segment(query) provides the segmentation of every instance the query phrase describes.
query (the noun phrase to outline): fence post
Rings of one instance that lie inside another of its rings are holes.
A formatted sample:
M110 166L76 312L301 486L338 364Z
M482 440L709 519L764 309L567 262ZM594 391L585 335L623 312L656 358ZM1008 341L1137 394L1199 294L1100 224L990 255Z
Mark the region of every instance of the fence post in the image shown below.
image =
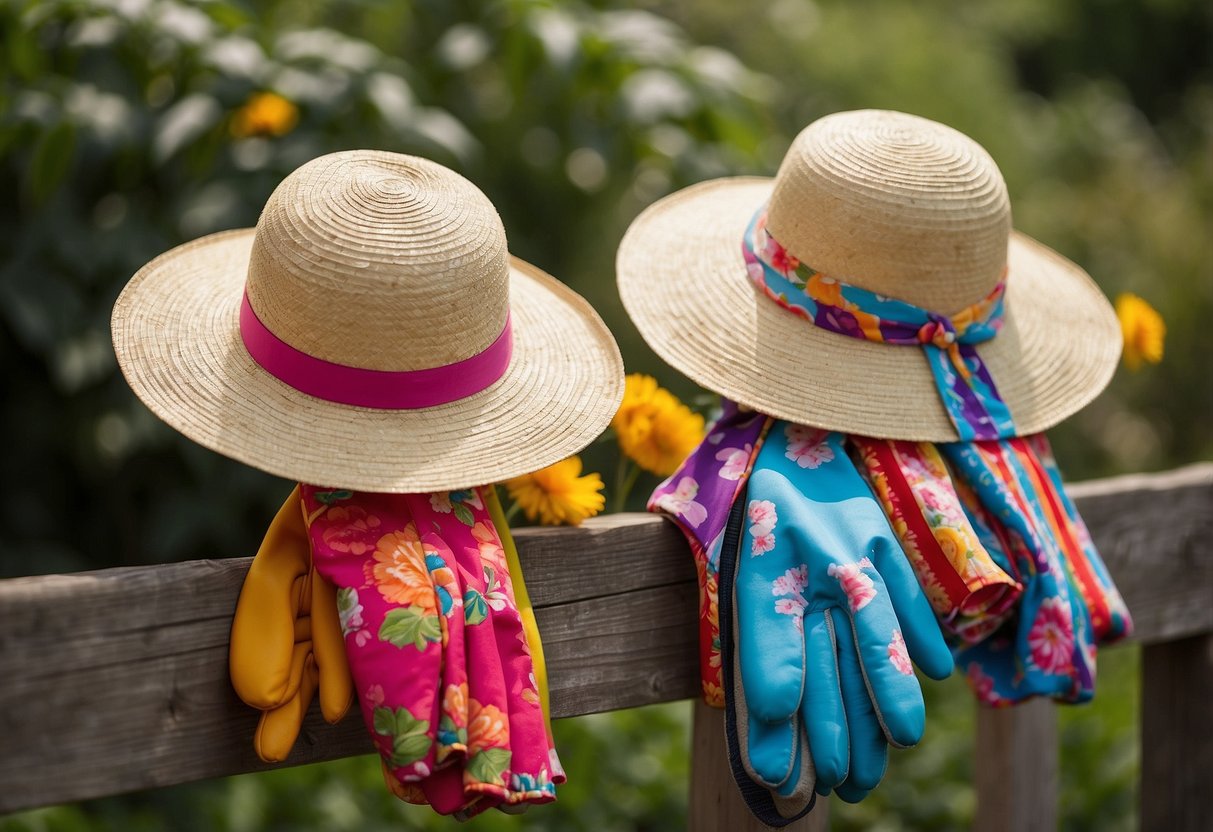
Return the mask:
M1208 829L1213 812L1213 634L1203 634L1177 640L1147 645L1143 649L1141 719L1140 825L1143 830L1165 829L1169 832L1195 832Z
M1057 829L1058 785L1058 741L1056 706L1048 698L1037 698L1016 706L999 710L978 705L975 781L977 793L977 809L974 828L987 832L1043 832Z
M753 817L740 797L728 763L722 710L708 706L701 699L695 698L693 719L689 827L690 832L757 832L770 828ZM825 832L829 829L828 800L819 796L814 809L808 816L785 827L786 832Z

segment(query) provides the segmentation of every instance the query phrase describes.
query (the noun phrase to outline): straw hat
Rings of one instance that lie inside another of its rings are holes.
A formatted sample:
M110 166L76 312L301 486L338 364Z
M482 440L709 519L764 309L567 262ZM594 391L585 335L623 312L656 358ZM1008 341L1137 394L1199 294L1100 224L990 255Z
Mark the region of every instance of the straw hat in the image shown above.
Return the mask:
M623 394L622 362L611 334L587 302L550 276L508 254L503 224L486 196L462 176L426 159L385 152L349 151L316 158L286 177L268 200L256 228L214 234L175 248L152 261L133 277L115 304L111 326L118 361L131 387L153 412L191 439L222 454L282 477L319 485L383 492L424 492L469 487L537 470L582 449L606 427Z
M869 110L834 114L812 123L793 142L775 179L744 177L710 181L682 190L652 205L633 222L618 249L617 268L621 300L647 342L665 360L703 386L769 415L822 428L907 440L952 441L959 435L944 407L923 350L854 338L823 329L781 307L749 280L741 239L757 210L767 204L767 228L791 256L834 279L947 316L981 301L1006 277L1002 331L976 347L1022 435L1052 427L1091 401L1111 379L1122 341L1113 309L1091 279L1075 264L1013 229L1004 179L991 157L971 139L944 125L902 113Z

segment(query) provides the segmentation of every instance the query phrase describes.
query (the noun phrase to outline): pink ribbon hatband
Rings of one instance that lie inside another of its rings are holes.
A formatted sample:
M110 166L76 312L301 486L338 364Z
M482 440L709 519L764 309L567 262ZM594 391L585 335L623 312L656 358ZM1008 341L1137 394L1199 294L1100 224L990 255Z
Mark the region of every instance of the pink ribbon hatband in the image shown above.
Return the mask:
M439 405L465 398L486 389L503 376L509 364L512 353L511 321L509 316L501 333L486 349L466 359L449 364L414 371L385 371L354 367L331 362L306 354L284 342L264 325L253 309L246 294L243 298L240 315L240 332L244 343L254 361L269 373L296 390L331 402L383 409L417 409Z

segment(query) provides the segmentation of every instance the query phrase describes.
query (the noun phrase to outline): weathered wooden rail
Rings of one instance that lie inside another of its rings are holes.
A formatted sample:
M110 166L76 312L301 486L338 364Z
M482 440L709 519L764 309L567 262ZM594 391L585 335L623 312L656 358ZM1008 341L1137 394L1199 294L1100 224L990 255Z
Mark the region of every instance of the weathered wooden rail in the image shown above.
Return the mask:
M269 768L254 756L250 741L258 714L238 701L228 684L226 659L230 620L249 558L195 562L0 581L0 813ZM1163 474L1130 476L1074 486L1077 502L1135 617L1137 641L1143 644L1141 828L1203 831L1213 812L1213 464L1202 464ZM599 518L577 529L526 529L516 534L550 664L554 716L566 717L697 696L694 571L679 533L657 517L629 514ZM1014 710L980 712L976 745L977 829L1049 829L1056 826L1057 738L1053 705L1034 703ZM702 830L748 828L725 769L719 713L698 705L695 722L691 827ZM358 718L328 727L313 709L287 766L370 752ZM829 820L823 808L795 828L825 829Z

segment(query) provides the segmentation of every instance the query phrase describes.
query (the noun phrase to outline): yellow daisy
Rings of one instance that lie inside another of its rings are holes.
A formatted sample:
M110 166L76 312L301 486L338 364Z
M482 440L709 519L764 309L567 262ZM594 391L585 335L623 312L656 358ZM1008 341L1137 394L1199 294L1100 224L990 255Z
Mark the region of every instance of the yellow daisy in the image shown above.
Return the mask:
M612 422L621 450L642 468L661 477L671 475L704 437L704 418L692 411L670 392L659 386L654 378L640 373L627 376L623 401Z
M1160 314L1148 303L1138 296L1131 293L1122 293L1116 298L1115 306L1121 327L1124 345L1122 358L1126 366L1135 372L1144 363L1158 364L1163 358L1166 326Z
M506 481L504 485L509 495L524 512L529 521L538 518L543 525L577 525L582 521L599 513L605 506L604 485L599 473L581 475L582 462L579 456L573 456L538 471Z
M264 92L253 95L233 116L230 127L231 133L238 138L244 138L252 136L280 136L292 131L298 120L298 109L293 102L275 93Z

